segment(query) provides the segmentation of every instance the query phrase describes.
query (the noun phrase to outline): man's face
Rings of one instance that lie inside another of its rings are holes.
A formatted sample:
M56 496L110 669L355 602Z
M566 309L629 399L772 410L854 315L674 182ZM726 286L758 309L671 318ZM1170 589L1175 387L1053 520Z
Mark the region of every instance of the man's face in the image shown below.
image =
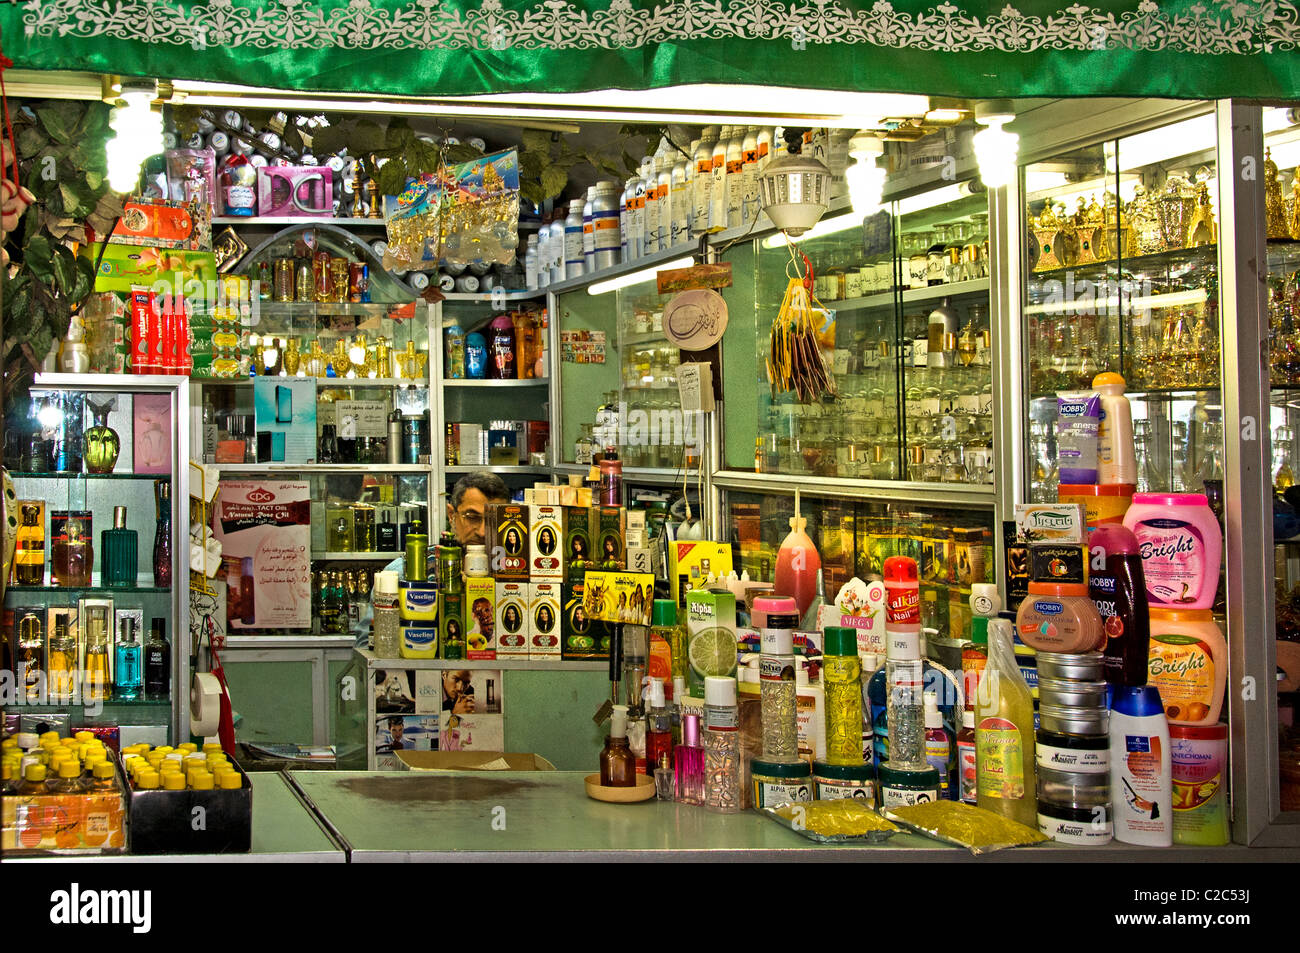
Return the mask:
M466 545L485 543L485 512L489 501L481 491L471 487L465 493L458 508L448 505L448 521L459 542Z
M402 738L404 730L404 725L401 721L390 723L390 733L393 741L397 741Z
M476 599L472 607L472 612L480 626L480 630L486 633L491 629L493 622L493 614L492 607L487 599Z
M451 698L456 698L463 692L463 683L458 674L448 672L443 674L443 685L445 693Z

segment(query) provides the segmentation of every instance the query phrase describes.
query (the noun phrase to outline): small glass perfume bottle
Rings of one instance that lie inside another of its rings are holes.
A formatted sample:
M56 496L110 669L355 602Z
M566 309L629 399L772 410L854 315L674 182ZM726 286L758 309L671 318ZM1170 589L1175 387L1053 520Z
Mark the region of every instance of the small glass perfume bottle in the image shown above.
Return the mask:
M606 745L600 754L599 763L600 785L606 787L634 787L636 783L636 760L629 746L627 735L628 706L615 704L612 717L610 735L606 737Z
M18 684L24 687L27 701L40 701L47 675L46 655L44 635L43 610L37 606L15 610L16 620L14 632L15 662Z
M66 587L85 587L91 584L94 557L91 514L87 511L62 512L60 520L55 518L61 514L52 514L52 542L51 546L52 580L55 585Z
M77 641L69 627L67 614L59 614L55 618L48 643L47 673L49 697L52 702L70 702L74 699L76 684L75 673L78 667L77 652Z
M153 558L154 585L160 588L169 588L172 584L172 539L171 486L169 480L156 480L155 491L157 515L157 527L154 544Z
M109 645L110 637L107 606L94 605L87 608L84 622L86 637L86 658L83 676L83 698L85 702L102 702L110 699L112 690L109 674L110 670Z
M154 617L151 621L151 635L144 647L144 684L146 695L151 698L167 698L170 693L170 647L165 635L165 619Z
M39 502L24 501L20 506L21 523L18 529L14 562L15 583L24 586L39 586L43 584L45 567L45 539L42 508Z
M108 587L133 587L137 585L138 563L138 532L127 528L127 507L115 505L113 529L104 530L101 535L102 583Z
M700 743L700 715L693 712L682 714L682 743L674 749L675 795L674 799L687 804L702 805L704 801L705 777L705 752Z
M114 398L100 404L88 400L87 403L94 418L94 425L86 430L83 437L85 449L84 458L87 472L96 474L111 473L118 459L121 444L119 435L107 423L109 413L116 403Z
M115 693L117 698L123 700L134 700L140 697L143 683L142 662L142 647L136 638L134 617L126 616L121 619L118 639L115 649Z

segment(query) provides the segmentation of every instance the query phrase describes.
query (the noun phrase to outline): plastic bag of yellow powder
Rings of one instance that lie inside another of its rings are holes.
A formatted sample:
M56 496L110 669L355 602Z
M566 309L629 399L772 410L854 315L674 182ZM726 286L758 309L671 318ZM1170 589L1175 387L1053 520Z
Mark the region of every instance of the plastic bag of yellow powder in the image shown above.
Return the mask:
M886 808L883 812L886 817L908 829L952 845L964 847L977 855L1010 847L1027 846L1050 840L1047 836L1034 829L988 810L961 802L941 800L911 805L903 805Z
M841 800L802 802L763 809L764 813L783 826L819 843L881 842L899 831L897 826L879 815L875 810L857 800L845 799Z

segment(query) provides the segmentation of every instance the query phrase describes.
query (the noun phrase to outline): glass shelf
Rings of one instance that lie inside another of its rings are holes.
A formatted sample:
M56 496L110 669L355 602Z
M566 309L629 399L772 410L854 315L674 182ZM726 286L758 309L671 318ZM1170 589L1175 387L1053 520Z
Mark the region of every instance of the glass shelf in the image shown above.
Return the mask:
M353 217L327 218L309 218L282 216L251 217L247 216L213 216L212 225L328 225L354 227L386 227L385 218Z
M1175 262L1197 260L1217 261L1217 244L1208 244L1156 252L1136 256L1093 261L1082 264L1069 265L1044 271L1032 271L1028 277L1030 281L1065 277L1069 275L1076 275L1082 271L1112 271L1116 269L1127 271L1166 266Z
M369 551L362 551L358 552L313 552L310 558L314 561L387 561L404 556L404 552L397 551L391 552Z
M529 379L498 380L480 379L445 379L440 382L445 387L483 387L500 388L544 386L549 385L549 378L531 378Z
M399 304L376 302L294 302L259 301L256 306L263 317L291 317L307 315L375 315L384 316L395 310L399 310L404 306Z
M161 708L168 707L173 703L170 698L155 699L151 698L143 698L132 700L110 698L101 702L82 702L78 703L66 702L21 702L7 707L7 710L17 713L30 713L37 714L49 712L65 712L71 709L103 708Z
M414 378L354 378L322 377L313 378L301 377L285 378L299 380L314 379L318 388L386 388L410 386L415 387L428 387L428 381L426 377ZM242 378L193 378L205 386L236 386L251 387L255 378Z
M159 594L166 595L172 593L172 587L143 586L125 587L110 587L99 585L76 587L53 586L49 585L34 586L8 585L5 590L6 594L66 594L97 593L105 596L139 594Z
M171 480L171 474L145 473L140 474L115 472L99 474L93 473L10 471L10 476L15 479L43 479L66 480L79 479L102 480Z

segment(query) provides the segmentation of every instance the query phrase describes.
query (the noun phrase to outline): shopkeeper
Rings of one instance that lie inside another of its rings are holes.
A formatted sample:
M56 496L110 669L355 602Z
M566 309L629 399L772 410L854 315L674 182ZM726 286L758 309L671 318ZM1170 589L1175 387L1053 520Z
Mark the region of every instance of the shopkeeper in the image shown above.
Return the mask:
M485 470L465 474L453 487L447 505L447 523L461 545L485 544L486 510L491 503L509 503L512 495L501 477ZM368 601L363 604L361 615L358 621L359 641L363 645L368 642L371 622L373 618L373 601ZM404 577L404 556L399 556L383 567L385 571L395 571ZM429 572L436 573L436 557L434 548L429 546Z

